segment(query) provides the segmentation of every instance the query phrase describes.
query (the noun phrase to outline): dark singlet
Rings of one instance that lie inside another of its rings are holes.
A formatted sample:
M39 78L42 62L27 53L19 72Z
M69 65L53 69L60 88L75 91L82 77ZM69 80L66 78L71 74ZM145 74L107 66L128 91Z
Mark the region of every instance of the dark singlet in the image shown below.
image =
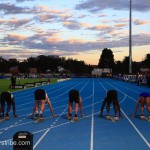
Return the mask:
M69 93L69 100L71 103L76 102L74 103L79 103L79 92L76 90L71 90Z
M46 94L45 90L41 89L37 89L34 94L35 94L35 100L45 100L46 98Z
M2 105L6 103L5 102L9 105L11 104L11 101L13 97L11 93L9 92L2 92L1 95L1 103Z
M117 96L117 92L115 90L111 90L107 92L107 102L110 103L113 101L116 101L118 99Z
M144 97L145 98L150 97L150 94L145 92L146 93L142 93L138 96L140 97Z

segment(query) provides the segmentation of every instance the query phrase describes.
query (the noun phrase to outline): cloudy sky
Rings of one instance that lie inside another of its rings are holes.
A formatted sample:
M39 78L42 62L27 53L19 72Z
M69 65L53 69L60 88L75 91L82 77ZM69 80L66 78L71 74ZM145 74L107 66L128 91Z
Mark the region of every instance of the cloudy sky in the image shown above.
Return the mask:
M88 64L98 64L101 53L104 48L110 48L114 54L115 60L123 60L123 58L129 54L129 0L0 0L0 42L1 40L0 49L0 56L6 59L15 58L22 60L32 56L35 57L39 55L57 55L68 58L72 58L85 61ZM140 61L145 58L146 54L150 53L150 0L132 0L133 6L132 12L133 12L132 24L133 56L133 61Z

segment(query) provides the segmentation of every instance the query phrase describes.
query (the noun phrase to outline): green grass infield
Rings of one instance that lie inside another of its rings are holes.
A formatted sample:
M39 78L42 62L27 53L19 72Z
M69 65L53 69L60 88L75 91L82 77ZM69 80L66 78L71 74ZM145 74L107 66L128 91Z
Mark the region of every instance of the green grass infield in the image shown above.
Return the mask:
M11 83L11 80L9 79L0 79L0 93L4 91L8 91L13 92L13 91L22 90L20 89L13 89L9 88ZM24 85L26 83L31 83L43 81L48 81L48 79L46 78L38 78L34 79L28 78L26 79L17 79L16 82L17 85ZM57 82L57 79L51 78L50 81L50 83L53 83ZM28 87L26 88L30 88L32 87Z

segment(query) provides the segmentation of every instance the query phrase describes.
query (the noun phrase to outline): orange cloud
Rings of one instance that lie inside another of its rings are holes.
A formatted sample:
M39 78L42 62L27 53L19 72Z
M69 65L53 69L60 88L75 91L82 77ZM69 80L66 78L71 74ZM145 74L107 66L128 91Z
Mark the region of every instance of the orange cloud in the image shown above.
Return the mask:
M12 19L6 21L8 26L9 24L12 28L12 26L15 27L21 26L28 23L29 21L30 23L30 19L14 19L16 18Z
M136 19L133 21L135 25L140 25L149 24L150 22L150 20L136 20Z
M23 40L27 39L27 37L22 35L16 34L8 34L7 37L12 40L22 41Z
M95 25L97 26L89 27L89 29L94 30L106 30L111 28L111 26L107 25Z
M68 40L69 44L81 44L86 43L86 41L79 39L70 39Z
M87 23L81 23L81 26L85 28L88 28L90 25Z
M73 23L71 22L67 21L62 23L65 25L71 25Z
M51 43L56 44L60 42L62 42L62 38L56 37L49 37L44 40L46 43Z
M7 22L5 20L1 19L0 22L1 24Z
M125 27L126 25L126 23L117 23L119 24L114 24L115 27Z
M61 10L61 11L54 8L50 9L49 10L46 6L42 5L39 5L39 7L41 10L41 12L45 12L49 14L50 15L51 14L52 15L56 15L62 18L66 18L67 16L67 18L71 16L68 11L69 10ZM44 15L43 14L43 16L44 16Z
M38 5L39 9L40 8L42 12L46 12L56 14L61 13L61 11L54 9L48 9L47 6L43 5Z

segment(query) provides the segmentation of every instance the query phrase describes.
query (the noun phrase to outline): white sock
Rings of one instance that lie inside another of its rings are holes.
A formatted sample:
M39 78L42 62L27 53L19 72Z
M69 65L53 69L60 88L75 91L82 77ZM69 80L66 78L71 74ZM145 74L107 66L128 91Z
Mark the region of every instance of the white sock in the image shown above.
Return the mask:
M35 111L35 114L38 114L38 111Z

